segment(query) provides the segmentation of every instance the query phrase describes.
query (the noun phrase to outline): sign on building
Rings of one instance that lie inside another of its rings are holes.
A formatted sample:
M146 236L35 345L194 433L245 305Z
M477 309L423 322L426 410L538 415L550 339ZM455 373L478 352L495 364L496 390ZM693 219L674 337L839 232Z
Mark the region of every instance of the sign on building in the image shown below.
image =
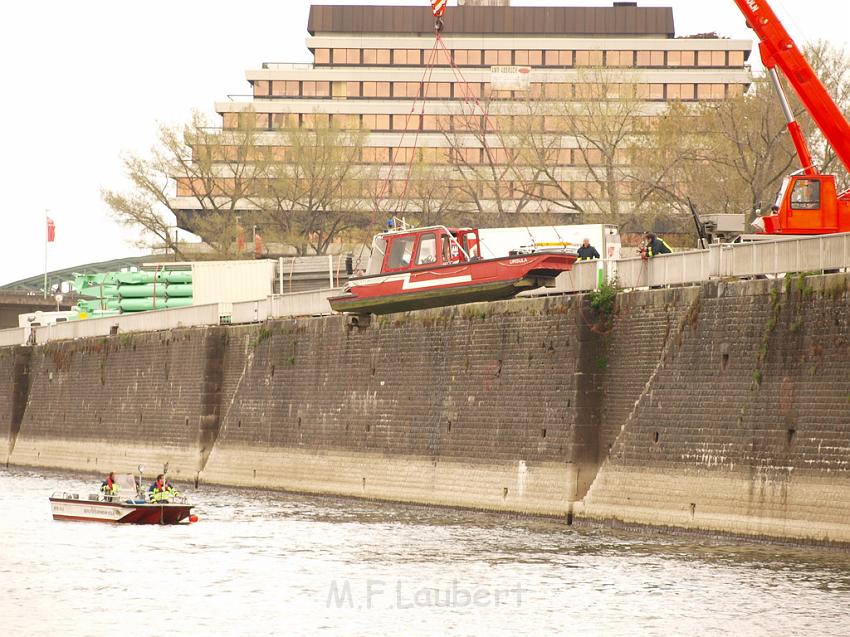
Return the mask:
M506 91L528 91L530 85L531 67L525 66L491 66L491 90Z

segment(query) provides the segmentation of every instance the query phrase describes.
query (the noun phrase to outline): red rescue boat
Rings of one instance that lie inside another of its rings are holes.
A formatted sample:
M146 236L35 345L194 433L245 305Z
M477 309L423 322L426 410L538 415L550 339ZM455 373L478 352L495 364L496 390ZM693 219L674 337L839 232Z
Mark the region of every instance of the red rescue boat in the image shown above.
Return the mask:
M192 506L182 500L163 503L156 503L133 499L123 500L115 496L102 496L94 494L85 499L81 499L78 494L53 494L50 498L53 520L110 522L137 524L176 524L190 518Z
M185 520L196 521L196 516L191 515L192 506L186 499L175 492L166 499L152 501L150 495L141 488L141 475L139 482L130 474L120 474L115 477L115 492L111 494L97 493L81 498L80 494L63 492L53 494L49 499L54 520L107 522L137 524L176 524Z
M569 271L577 258L575 250L567 246L540 248L536 246L518 246L506 255L484 258L478 229L433 226L413 229L402 228L377 235L374 239L368 268L364 274L350 278L342 294L328 299L332 309L339 312L383 314L475 302L508 299L525 290L554 286L556 277L562 272Z

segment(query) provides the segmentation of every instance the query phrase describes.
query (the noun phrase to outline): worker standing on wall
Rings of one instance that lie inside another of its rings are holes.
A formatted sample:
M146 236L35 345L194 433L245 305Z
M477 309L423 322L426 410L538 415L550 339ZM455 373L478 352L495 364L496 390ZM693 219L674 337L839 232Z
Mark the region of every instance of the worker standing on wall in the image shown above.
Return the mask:
M650 232L645 235L644 249L646 257L653 257L662 254L668 254L672 252L671 248L664 240L653 233Z
M600 255L595 247L591 245L589 239L585 238L583 241L582 246L577 250L579 260L586 260L599 259Z

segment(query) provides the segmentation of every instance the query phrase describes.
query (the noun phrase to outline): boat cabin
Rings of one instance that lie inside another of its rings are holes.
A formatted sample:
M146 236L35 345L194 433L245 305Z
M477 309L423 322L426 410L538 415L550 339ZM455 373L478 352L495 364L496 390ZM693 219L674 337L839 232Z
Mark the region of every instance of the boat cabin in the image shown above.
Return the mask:
M480 260L480 242L477 229L467 228L448 228L444 226L433 226L411 230L392 231L378 235L373 240L372 253L366 275L399 272L460 264Z

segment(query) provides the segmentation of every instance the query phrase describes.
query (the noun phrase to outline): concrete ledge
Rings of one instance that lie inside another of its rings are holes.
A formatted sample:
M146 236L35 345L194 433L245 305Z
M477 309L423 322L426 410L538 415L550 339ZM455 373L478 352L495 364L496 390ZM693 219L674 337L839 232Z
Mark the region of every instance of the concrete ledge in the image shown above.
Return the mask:
M136 473L139 464L143 465L146 475L155 475L163 471L164 464L168 463L168 473L183 481L195 480L200 455L197 450L173 447L155 447L127 444L118 445L104 442L39 439L20 437L7 463L11 465L59 469L73 471L105 473L109 471Z
M572 501L568 494L575 493L577 476L574 467L565 463L550 463L527 465L523 462L499 464L476 461L462 462L403 456L392 457L384 454L292 449L261 450L245 447L231 447L227 449L215 449L199 480L204 483L286 490L296 492L390 500L414 503L542 515L566 515L571 509Z
M604 467L582 507L576 507L576 518L602 522L613 521L625 524L678 528L701 532L822 543L850 543L850 480L829 480L795 476L784 480L759 480L743 476L693 475ZM824 506L822 502L832 502L832 506Z

